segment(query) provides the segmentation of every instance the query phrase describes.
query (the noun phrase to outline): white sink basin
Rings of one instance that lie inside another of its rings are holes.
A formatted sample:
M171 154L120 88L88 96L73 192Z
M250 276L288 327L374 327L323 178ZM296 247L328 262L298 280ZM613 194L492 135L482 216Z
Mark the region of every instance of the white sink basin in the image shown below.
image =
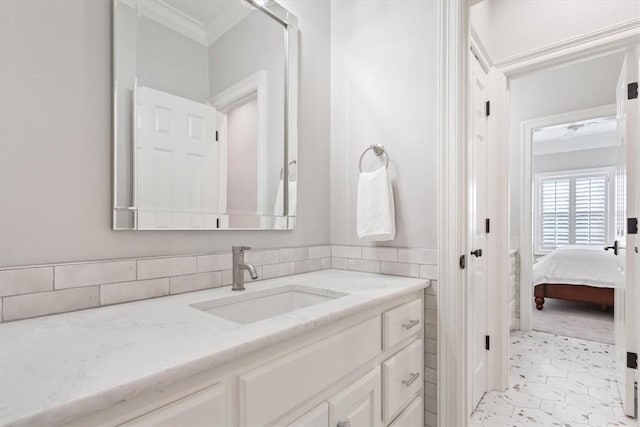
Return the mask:
M243 294L193 304L190 306L202 311L237 323L247 324L288 313L338 298L348 294L339 292L298 285L289 285L281 287Z

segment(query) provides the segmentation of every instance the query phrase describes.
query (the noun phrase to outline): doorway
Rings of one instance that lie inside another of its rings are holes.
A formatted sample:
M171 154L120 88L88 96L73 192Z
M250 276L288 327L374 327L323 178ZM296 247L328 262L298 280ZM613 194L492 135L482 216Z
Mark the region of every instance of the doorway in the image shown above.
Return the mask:
M636 247L633 222L637 215L635 193L635 146L629 147L629 141L636 141L637 114L637 99L620 89L632 87L638 78L636 41L630 39L609 49L594 49L585 45L566 50L563 57L556 52L547 57L529 57L518 66L512 62L495 69L505 74L505 84L495 90L505 93L509 106L498 113L497 123L505 130L503 138L520 148L520 154L510 151L507 163L511 171L508 181L511 192L494 197L510 204L509 231L498 238L508 241L511 250L494 254L498 258L511 258L513 275L499 278L500 286L510 291L508 301L500 300L499 312L509 317L509 326L498 332L507 336L510 343L501 356L488 352L488 364L505 362L504 354L510 355L509 375L500 378L500 368L494 371L495 390L489 384L472 420L483 425L495 425L498 416L505 417L504 422L515 422L526 413L539 422L548 415L558 423L590 424L589 417L596 421L598 408L587 403L599 377L613 393L601 395L607 402L607 416L624 426L633 421L624 417L635 415L635 370L626 361L636 353L636 300L634 274L637 256L628 253ZM574 347L586 352L609 355L601 360L605 367L587 366L561 366L564 360L578 361L580 355L571 351ZM564 402L586 395L582 406L589 408L581 420L568 415L569 404L563 409L544 402L559 397ZM551 382L561 387L569 385L579 374L584 374L582 389L566 392L549 386ZM561 278L553 275L568 261L579 275ZM473 368L468 374L470 395L475 396L477 382ZM477 413L486 415L488 406L494 408L492 424ZM590 95L595 99L576 107L571 104ZM595 101L600 84L608 99ZM585 84L593 64L595 81ZM476 358L473 347L467 353L474 367ZM468 106L474 99L471 85L467 93ZM498 407L494 397L508 402L507 407ZM595 267L600 258L605 258L606 267ZM553 74L565 76L552 82L548 77ZM473 64L471 60L466 71L473 76ZM473 217L475 206L471 203L468 217ZM490 260L486 271L491 271L496 266ZM569 89L574 90L574 95L560 96ZM501 189L490 185L488 194ZM473 272L466 276L472 286ZM599 274L605 270L609 271L606 278ZM467 296L475 298L470 288ZM466 133L474 135L471 126ZM569 341L572 349L563 347ZM489 324L494 313L489 311ZM473 156L473 146L467 150ZM468 333L476 334L471 326Z

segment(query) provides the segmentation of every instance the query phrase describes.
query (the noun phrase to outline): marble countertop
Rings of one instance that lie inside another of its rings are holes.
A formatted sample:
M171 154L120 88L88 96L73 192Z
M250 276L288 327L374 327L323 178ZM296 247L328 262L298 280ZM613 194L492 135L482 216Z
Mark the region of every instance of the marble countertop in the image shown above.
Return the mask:
M190 307L191 304L232 295L230 287L220 288L13 322L0 324L0 426L37 425L58 425L105 408L136 395L145 389L164 386L277 343L428 286L428 280L337 270L326 270L246 284L246 293L295 284L343 292L348 295L283 315L246 325L237 324Z

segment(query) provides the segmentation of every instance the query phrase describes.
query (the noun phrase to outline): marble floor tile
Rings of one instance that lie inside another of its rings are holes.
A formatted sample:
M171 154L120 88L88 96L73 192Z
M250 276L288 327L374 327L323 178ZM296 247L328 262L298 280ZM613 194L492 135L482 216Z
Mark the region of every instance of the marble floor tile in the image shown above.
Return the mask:
M537 332L514 331L511 336L511 344L509 388L503 392L493 391L485 394L472 416L472 426L477 427L498 427L502 426L517 427L541 426L576 427L611 427L635 425L635 421L624 416L615 378L615 361L614 349L611 345Z

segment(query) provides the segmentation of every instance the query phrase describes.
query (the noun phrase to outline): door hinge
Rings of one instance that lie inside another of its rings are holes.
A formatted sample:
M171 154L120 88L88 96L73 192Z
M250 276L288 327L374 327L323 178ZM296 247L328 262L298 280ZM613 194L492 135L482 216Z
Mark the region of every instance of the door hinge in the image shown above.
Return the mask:
M485 108L486 116L490 116L490 101L486 101Z
M638 365L638 357L637 353L627 352L627 368L632 369L637 369Z
M628 218L627 221L627 234L638 234L638 218L632 217L634 218Z
M632 99L637 99L638 97L638 82L633 82L628 84L628 88L627 99L631 100Z
M219 133L216 129L215 134L215 141L218 142L219 140Z
M485 348L486 350L490 350L490 337L491 336L487 335L485 337Z
M465 269L466 267L466 257L465 255L461 255L459 261L460 270L461 269Z
M485 221L485 231L488 235L490 232L490 220L488 217Z

